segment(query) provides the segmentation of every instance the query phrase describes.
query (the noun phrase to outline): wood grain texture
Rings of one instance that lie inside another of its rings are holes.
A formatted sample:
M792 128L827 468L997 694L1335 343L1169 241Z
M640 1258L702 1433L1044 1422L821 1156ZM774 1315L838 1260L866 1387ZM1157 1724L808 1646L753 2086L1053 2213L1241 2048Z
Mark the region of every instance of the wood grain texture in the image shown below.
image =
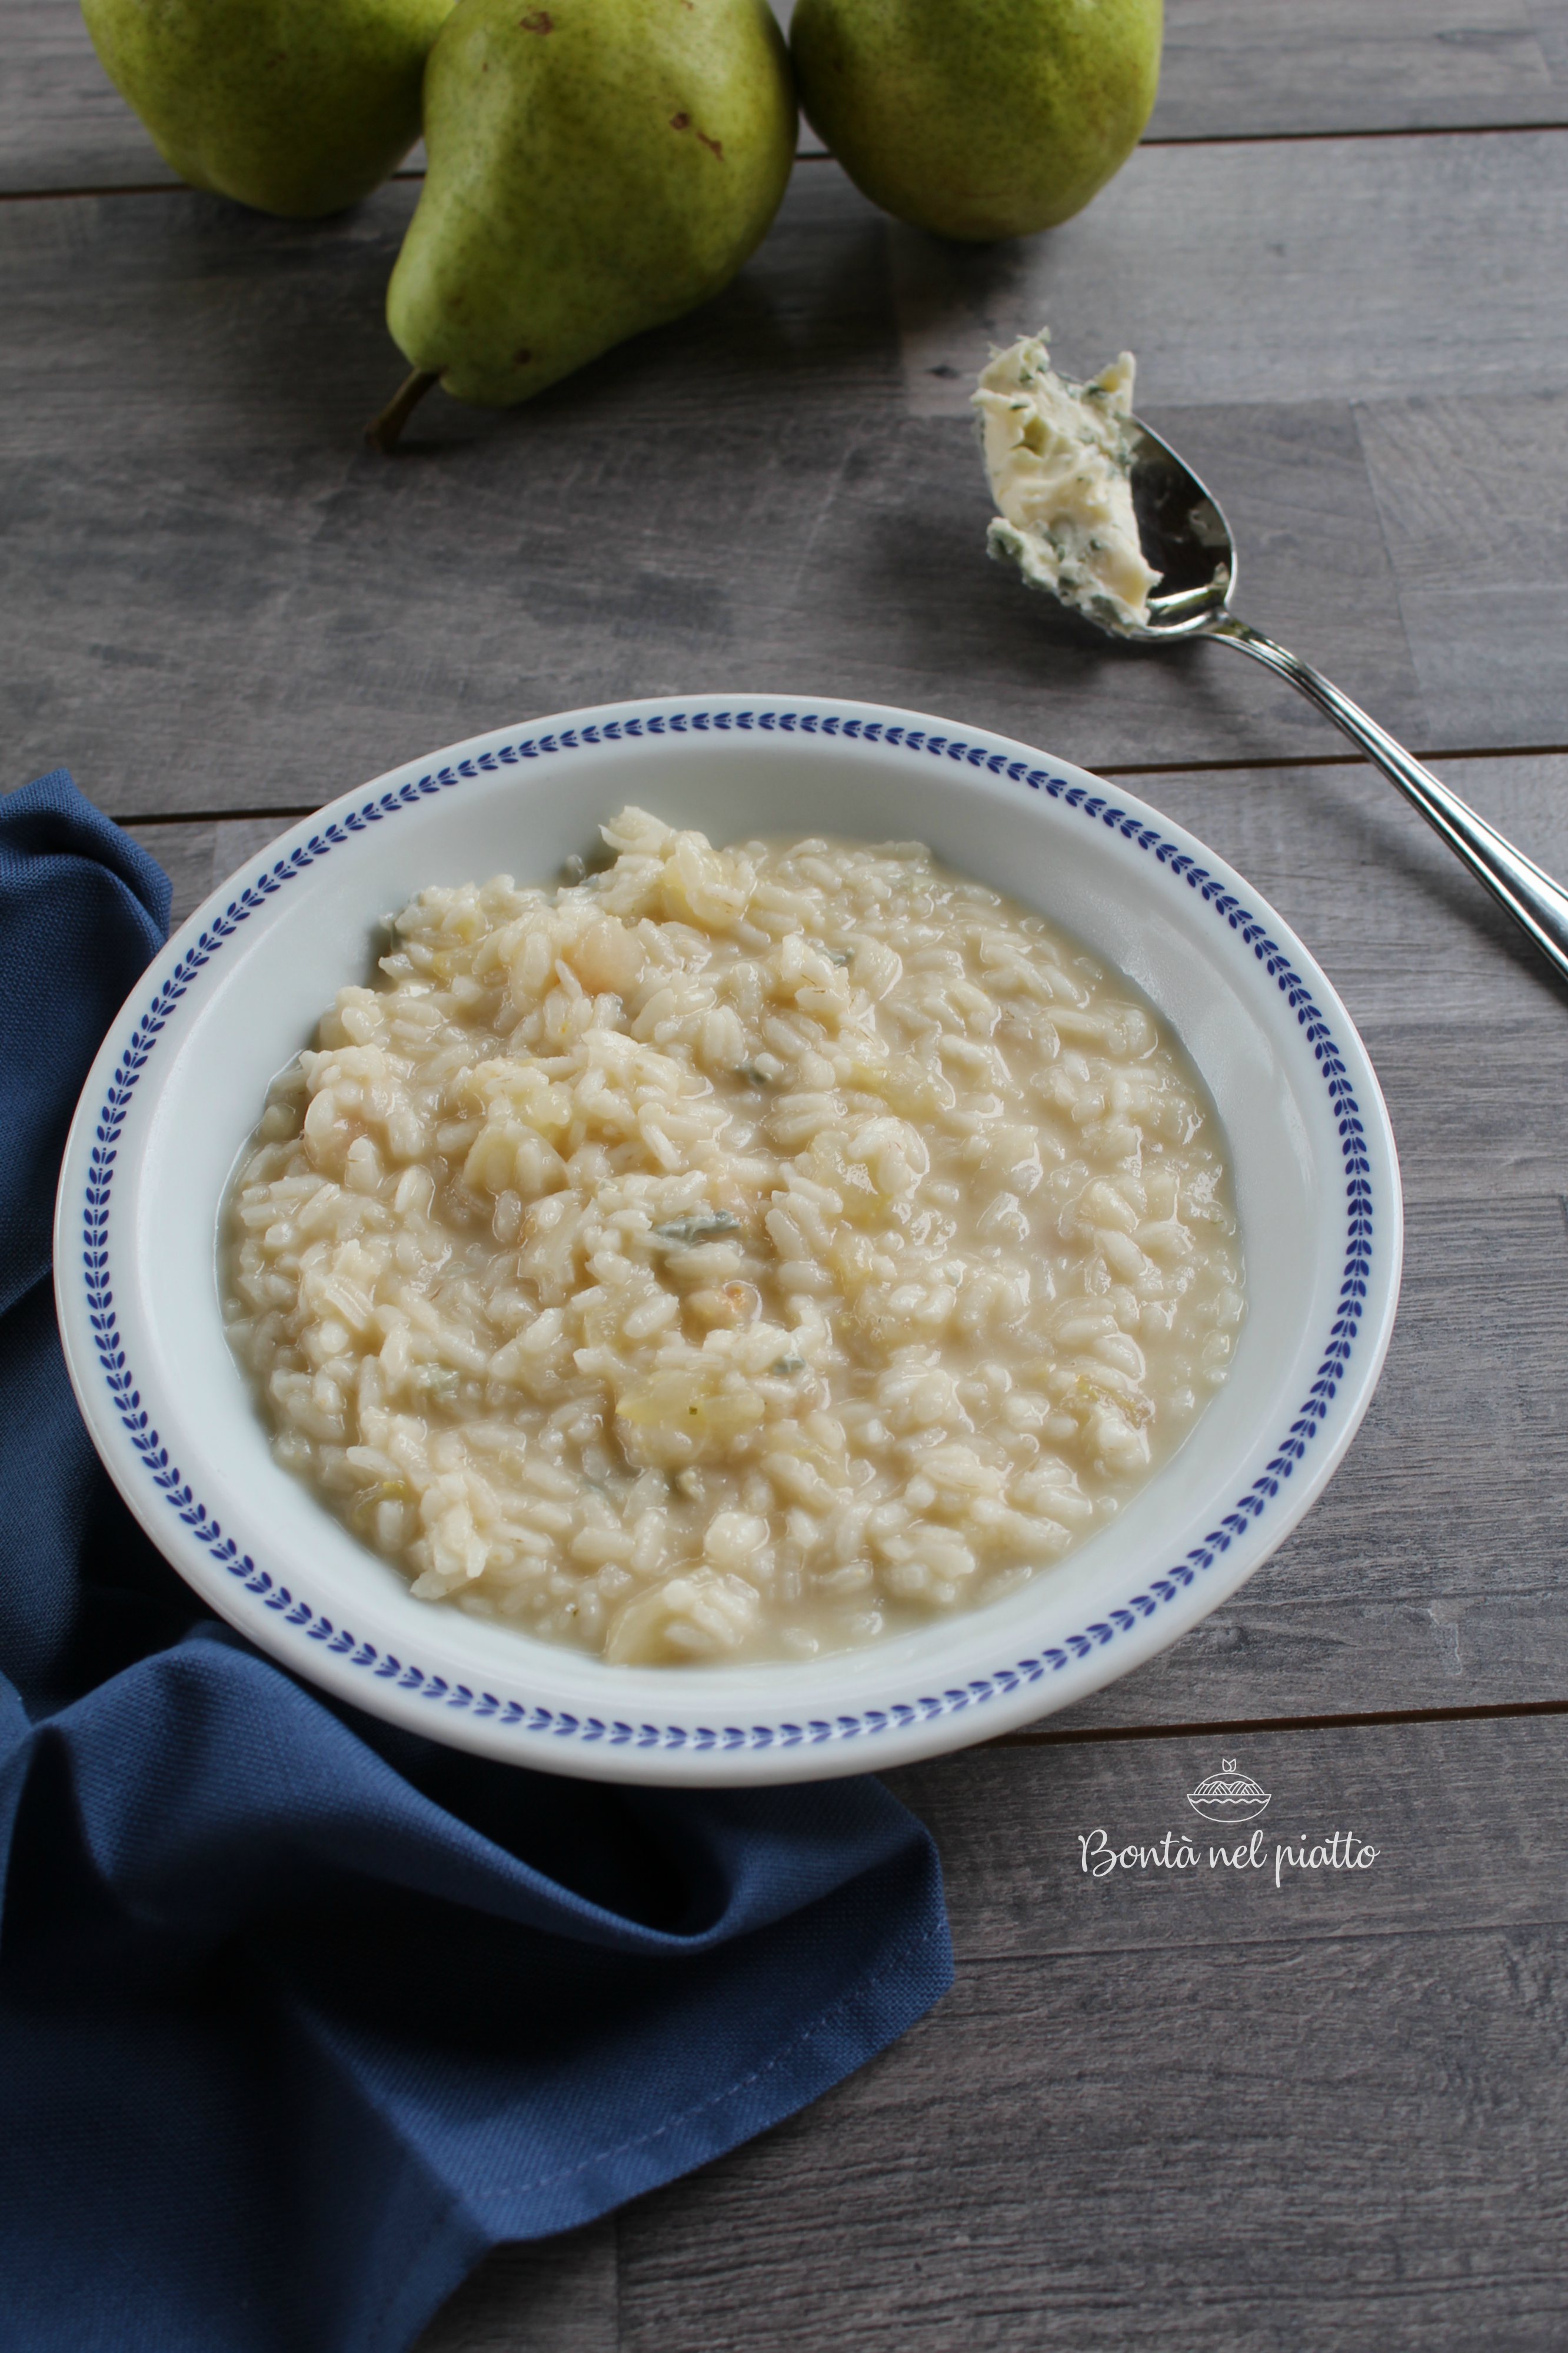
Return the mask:
M1560 52L1549 37L1563 11L1551 0L1397 0L1370 7L1362 0L1316 0L1306 9L1295 0L1168 0L1162 88L1147 136L1153 139L1194 139L1562 121L1567 112Z
M1331 1945L1308 1965L1289 1949L1243 1966L1226 1949L1153 1965L1143 1953L975 1969L897 2052L789 2131L633 2211L623 2226L623 2353L948 2353L956 2344L994 2353L1555 2353L1562 2341L1562 1976L1568 1942L1561 1927L1433 1941L1427 1936Z
M5 72L0 81L0 195L156 183L174 185L175 180L136 117L120 97L97 59L76 0L6 0L5 30Z
M1296 929L1344 998L1358 1025L1379 1040L1378 1063L1386 1087L1400 1089L1400 1042L1386 1034L1434 1025L1491 1039L1494 1056L1518 1033L1523 1053L1551 1055L1563 1022L1558 987L1511 924L1377 770L1337 754L1325 765L1181 774L1120 774L1115 782L1190 828L1235 867ZM1447 1123L1476 1081L1474 1065L1452 1050L1416 1073L1400 1115L1406 1189L1552 1189L1560 1169L1552 1107L1534 1107L1527 1088L1506 1130L1491 1127L1484 1158L1463 1170L1449 1149ZM1547 869L1568 876L1568 756L1518 754L1441 761L1441 774L1455 790ZM1508 1161L1530 1133L1545 1155L1532 1164ZM1428 1096L1436 1107L1419 1151L1414 1126Z
M1455 741L1448 730L1460 719L1473 743L1507 742L1520 695L1538 712L1551 741L1568 736L1568 706L1560 656L1568 625L1568 587L1557 562L1568 534L1568 396L1546 390L1510 396L1428 398L1357 407L1357 427L1399 596L1428 730L1436 741ZM1471 617L1483 605L1489 617L1479 631Z
M1568 1929L1554 1822L1568 1790L1568 1744L1560 1726L1510 1723L1253 1738L1240 1759L1276 1796L1260 1826L1274 1838L1350 1829L1380 1850L1370 1870L1317 1874L1152 1870L1095 1882L1080 1871L1080 1832L1151 1844L1194 1822L1182 1794L1218 1763L1215 1743L1175 1741L972 1755L895 1778L932 1820L944 1853L960 1968L954 1994L895 2049L795 2122L623 2214L619 2237L623 2353L946 2352L954 2345L1080 2353L1296 2353L1305 2344L1330 2353L1544 2353L1560 2344L1565 2287Z
M890 228L910 407L921 414L960 413L989 345L1050 323L1064 364L1088 372L1123 347L1138 354L1140 402L1151 412L1204 406L1519 395L1557 387L1568 320L1542 316L1542 294L1559 284L1556 261L1542 247L1568 224L1568 134L1544 132L1377 142L1353 140L1142 149L1089 209L1044 237L986 248L957 248L896 224Z
M393 187L344 222L300 228L186 195L0 206L0 290L15 329L0 355L6 712L16 774L66 760L106 808L128 817L309 806L400 760L481 727L637 691L835 690L1003 727L1098 765L1268 759L1335 751L1339 740L1289 691L1215 649L1128 652L1064 617L984 556L986 497L964 421L901 411L913 299L881 221L828 163L799 171L778 230L731 292L698 317L626 347L523 411L499 417L431 396L413 448L390 464L360 449L358 429L395 374L380 295L412 192ZM1568 539L1531 522L1568 502L1568 442L1547 379L1568 364L1552 223L1568 216L1568 134L1459 140L1318 145L1146 150L1124 181L1155 173L1144 225L1162 250L1124 272L1125 324L1151 349L1149 411L1215 480L1241 540L1244 610L1311 657L1419 748L1560 742L1563 708L1552 622L1568 579ZM1535 407L1542 430L1513 590L1504 533L1484 591L1458 607L1431 574L1441 530L1421 435L1502 430L1522 444ZM1064 235L1051 308L1075 356L1114 347L1109 249ZM1240 210L1211 284L1215 332L1194 336L1190 281L1218 163ZM951 299L952 349L969 348L996 307L949 276L920 294L923 354ZM1323 169L1340 188L1329 245L1298 254L1267 300L1276 229L1312 216ZM1334 332L1332 283L1347 281L1356 333ZM1350 397L1361 372L1378 378L1377 399ZM1516 632L1520 602L1546 617Z

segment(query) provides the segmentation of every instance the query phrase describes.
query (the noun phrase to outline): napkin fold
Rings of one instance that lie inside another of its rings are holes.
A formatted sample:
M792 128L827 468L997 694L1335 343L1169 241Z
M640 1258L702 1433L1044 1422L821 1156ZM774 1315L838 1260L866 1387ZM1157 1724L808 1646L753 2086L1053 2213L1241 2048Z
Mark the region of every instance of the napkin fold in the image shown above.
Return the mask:
M103 1032L166 931L170 887L158 867L57 772L0 802L0 2347L40 2353L390 2353L404 2347L489 2245L562 2232L717 2156L810 2101L903 2031L952 1979L936 1853L921 1824L869 1778L757 1791L663 1791L582 1783L458 1754L319 1697L210 1616L139 1530L98 1463L69 1391L54 1323L48 1240L57 1168L74 1103Z

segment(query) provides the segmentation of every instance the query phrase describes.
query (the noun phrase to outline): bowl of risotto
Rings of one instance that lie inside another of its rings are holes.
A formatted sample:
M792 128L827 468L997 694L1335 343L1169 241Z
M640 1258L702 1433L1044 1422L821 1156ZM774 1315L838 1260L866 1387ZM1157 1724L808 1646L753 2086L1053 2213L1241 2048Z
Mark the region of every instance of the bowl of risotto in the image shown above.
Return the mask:
M1243 881L1164 818L1053 755L910 712L817 699L689 697L617 705L495 732L379 778L283 836L195 913L137 987L91 1071L68 1143L57 1211L57 1293L72 1382L104 1461L147 1531L211 1606L287 1667L372 1712L489 1756L589 1777L697 1783L796 1778L875 1768L994 1736L1077 1699L1166 1647L1275 1549L1333 1473L1374 1388L1397 1302L1402 1215L1394 1143L1372 1067L1342 1007L1300 943Z

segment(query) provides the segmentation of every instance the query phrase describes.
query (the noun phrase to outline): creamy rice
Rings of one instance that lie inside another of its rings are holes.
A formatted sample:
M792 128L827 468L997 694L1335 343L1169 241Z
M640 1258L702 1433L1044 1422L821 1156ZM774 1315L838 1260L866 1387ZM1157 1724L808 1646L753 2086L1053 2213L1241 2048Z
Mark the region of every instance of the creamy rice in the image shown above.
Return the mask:
M622 1662L814 1656L981 1604L1045 1570L1123 1505L1179 1442L1226 1372L1244 1310L1240 1252L1217 1122L1191 1066L1129 984L1037 916L935 865L920 845L754 841L726 850L630 807L603 829L616 861L554 892L494 881L426 890L394 921L379 986L344 987L308 1050L277 1082L225 1211L224 1289L230 1341L258 1386L279 1458L429 1598Z

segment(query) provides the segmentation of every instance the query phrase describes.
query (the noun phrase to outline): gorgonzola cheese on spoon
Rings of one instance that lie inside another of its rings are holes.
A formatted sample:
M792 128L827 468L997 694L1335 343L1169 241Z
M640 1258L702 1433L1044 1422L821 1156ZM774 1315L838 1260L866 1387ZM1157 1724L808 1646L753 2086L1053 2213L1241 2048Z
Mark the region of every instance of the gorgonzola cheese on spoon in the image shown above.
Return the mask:
M1131 496L1133 356L1124 352L1092 381L1079 385L1054 373L1043 332L994 353L973 398L979 416L984 460L997 510L986 542L993 555L1016 562L1026 580L1093 619L1141 624L1147 622L1149 592L1161 576L1143 558Z

